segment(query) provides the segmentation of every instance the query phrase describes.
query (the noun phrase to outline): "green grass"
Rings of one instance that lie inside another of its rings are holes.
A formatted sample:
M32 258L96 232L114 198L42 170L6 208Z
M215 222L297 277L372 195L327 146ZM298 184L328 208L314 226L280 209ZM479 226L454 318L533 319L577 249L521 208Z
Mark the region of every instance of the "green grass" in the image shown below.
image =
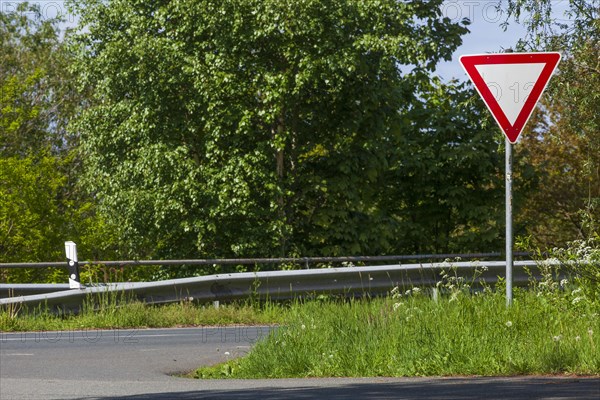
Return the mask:
M257 325L272 324L281 321L284 311L282 307L268 304L262 307L243 303L239 304L222 305L217 309L211 305L201 306L186 302L157 306L146 305L140 302L132 302L117 306L116 302L103 300L93 306L88 303L81 313L75 315L71 314L59 315L51 313L44 309L32 310L22 310L18 309L0 310L0 331L23 331L83 329L92 328L96 329L143 328L153 328L185 326Z
M223 378L346 377L388 376L504 375L527 374L600 374L600 323L598 306L590 302L577 302L563 294L548 296L535 291L516 291L513 306L507 310L502 292L488 292L473 294L457 291L436 303L420 292L412 292L408 295L388 297L384 299L318 302L292 305L283 326L254 348L247 357L216 366L199 369L191 375L198 378Z

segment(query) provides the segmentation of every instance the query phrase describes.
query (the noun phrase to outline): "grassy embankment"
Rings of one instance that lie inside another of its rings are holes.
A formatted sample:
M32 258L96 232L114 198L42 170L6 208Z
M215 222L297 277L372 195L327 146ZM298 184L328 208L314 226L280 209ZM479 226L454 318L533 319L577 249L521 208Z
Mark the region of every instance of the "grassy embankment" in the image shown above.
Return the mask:
M211 306L200 306L192 303L186 302L157 306L153 306L137 302L126 303L118 306L114 298L94 302L94 306L86 305L80 314L75 315L71 314L61 315L51 313L44 309L28 310L13 308L6 310L0 310L0 331L10 332L24 331L98 329L151 328L161 328L187 326L259 325L267 325L281 322L284 309L280 306L268 304L259 306L247 303L228 305L221 305L218 309Z
M528 292L518 292L516 296L514 306L507 310L503 296L495 294L468 296L452 301L446 297L437 303L422 295L410 295L401 299L356 300L345 303L328 302L322 303L313 302L293 307L287 316L282 328L257 345L247 357L213 367L201 368L191 375L200 378L246 378L402 376L548 374L562 373L585 374L600 374L600 338L598 313L590 308L569 308Z
M503 286L472 292L470 284L446 273L438 285L442 294L436 302L417 287L402 293L397 288L387 298L367 300L311 302L292 306L286 316L282 327L256 346L246 357L215 366L201 368L189 375L199 378L365 377L370 376L408 376L562 374L600 375L600 299L586 298L582 289L566 280L556 281L556 271L546 271L542 282L532 282L529 288L515 291L513 306L507 309Z

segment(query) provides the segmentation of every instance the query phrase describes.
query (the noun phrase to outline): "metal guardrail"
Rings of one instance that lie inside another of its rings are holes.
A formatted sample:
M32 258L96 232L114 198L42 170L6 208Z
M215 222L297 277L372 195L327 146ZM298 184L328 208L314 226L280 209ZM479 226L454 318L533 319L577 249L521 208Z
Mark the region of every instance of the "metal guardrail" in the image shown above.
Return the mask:
M474 277L476 268L482 273L478 278L493 286L505 272L505 261L479 262L471 262L439 263L353 267L223 274L152 282L126 283L118 283L101 286L0 299L0 306L15 305L34 307L45 305L56 311L78 310L87 299L99 294L117 294L128 300L134 299L152 304L157 304L188 300L203 302L216 301L224 302L245 299L253 296L263 299L279 300L323 294L351 296L375 296L387 293L393 288L434 287L441 279L440 272L446 271L455 276L464 278L467 282ZM515 261L514 266L513 281L515 286L522 286L527 284L531 278L526 268L538 265L533 261ZM0 285L0 290L5 290L7 285Z
M61 291L70 290L70 284L0 284L0 299L6 298L8 297L25 296L40 294L44 294Z
M466 259L465 260L473 259L498 258L504 254L497 252L483 253L441 254L400 255L382 256L357 256L335 257L309 257L287 258L251 258L229 259L191 259L169 260L133 260L111 261L80 261L79 265L101 265L109 267L134 266L158 266L195 265L243 265L266 264L290 264L305 265L307 269L310 264L327 263L340 263L344 262L353 263L364 263L425 260ZM28 263L0 263L0 269L62 267L66 267L66 262L32 262ZM530 256L530 253L525 252L515 253L516 256Z

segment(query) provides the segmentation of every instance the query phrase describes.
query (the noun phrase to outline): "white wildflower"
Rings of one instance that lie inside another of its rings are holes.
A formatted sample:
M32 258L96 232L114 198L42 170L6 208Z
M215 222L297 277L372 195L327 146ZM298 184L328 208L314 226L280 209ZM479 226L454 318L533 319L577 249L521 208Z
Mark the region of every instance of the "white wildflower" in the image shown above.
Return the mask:
M449 302L457 301L458 300L459 292L453 292L451 295Z
M306 328L306 327L303 323L301 326L302 331L303 330L307 329Z
M581 338L579 335L575 337L575 341L579 342L581 339Z
M560 286L563 287L564 287L568 284L568 280L566 279L562 279L560 282Z
M399 303L394 303L393 306L393 310L395 311L404 303L400 302L397 302Z
M562 339L562 335L556 335L558 336L553 336L553 341L558 342Z
M510 321L508 321L504 324L509 328L513 326L513 323Z
M582 299L582 297L577 297L572 300L572 304L575 305L581 301Z

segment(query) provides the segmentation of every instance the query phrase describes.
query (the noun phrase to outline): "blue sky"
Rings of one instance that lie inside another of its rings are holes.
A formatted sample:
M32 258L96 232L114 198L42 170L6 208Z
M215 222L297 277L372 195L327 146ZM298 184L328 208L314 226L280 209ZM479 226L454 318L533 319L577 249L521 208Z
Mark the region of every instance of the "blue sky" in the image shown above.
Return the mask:
M519 38L524 37L526 33L524 26L511 19L505 31L500 25L506 20L506 14L496 8L498 0L446 0L442 9L442 13L454 22L458 22L465 18L469 18L472 24L468 27L471 32L463 37L463 43L454 54L452 60L441 64L436 72L446 80L457 78L465 81L467 77L459 63L458 58L462 55L494 52L498 52L505 48L514 47Z
M496 52L515 46L518 40L526 36L526 28L512 19L508 20L509 24L506 30L501 27L502 23L507 20L507 15L496 8L499 0L446 0L442 8L442 13L456 23L467 17L472 21L469 27L471 32L463 37L463 45L454 53L452 61L441 63L436 73L446 80L457 78L465 81L467 77L459 63L459 56L466 54L474 54ZM563 21L568 20L564 13L568 6L569 0L553 0L553 17ZM503 4L507 0L502 0Z

